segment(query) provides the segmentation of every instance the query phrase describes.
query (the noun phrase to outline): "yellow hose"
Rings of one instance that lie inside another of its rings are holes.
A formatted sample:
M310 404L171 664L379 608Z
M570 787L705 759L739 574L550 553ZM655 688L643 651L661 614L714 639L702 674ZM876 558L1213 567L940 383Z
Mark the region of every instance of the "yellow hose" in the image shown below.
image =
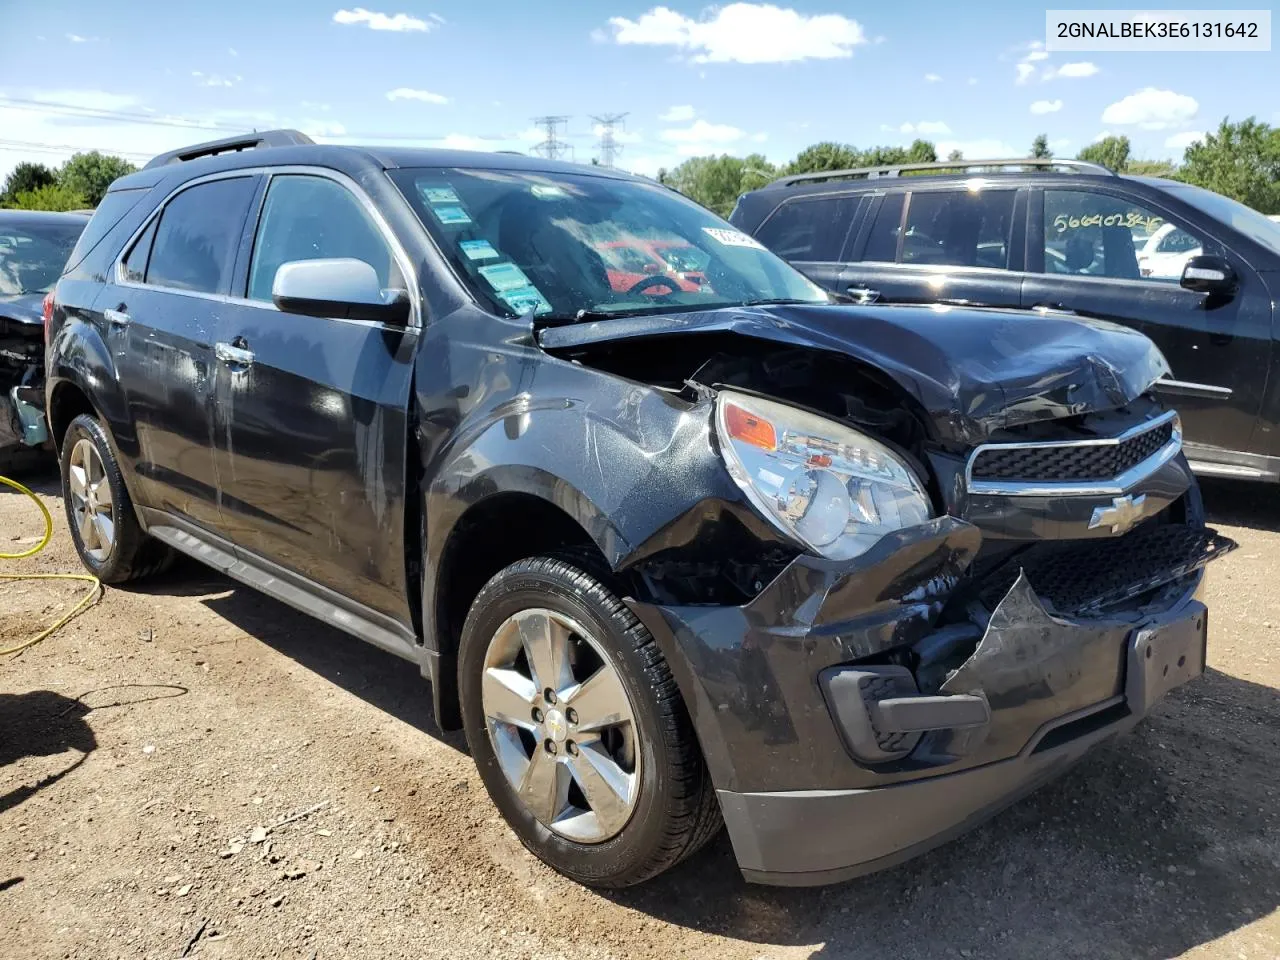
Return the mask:
M47 580L81 581L93 584L90 591L66 614L55 623L32 638L15 646L0 650L0 656L15 654L39 643L54 633L96 602L101 596L101 583L97 577L87 574L0 574L0 581ZM53 532L53 522L49 511L35 493L20 483L0 475L0 483L26 495L35 503L44 520L44 534L34 547L19 553L0 553L0 560L18 560L33 557L42 551L50 542Z

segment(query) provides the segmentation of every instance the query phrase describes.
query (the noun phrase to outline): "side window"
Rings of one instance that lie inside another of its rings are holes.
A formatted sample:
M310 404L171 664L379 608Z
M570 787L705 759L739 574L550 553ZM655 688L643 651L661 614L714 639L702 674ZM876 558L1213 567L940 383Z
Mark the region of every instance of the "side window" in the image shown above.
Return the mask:
M142 283L145 279L148 262L159 223L159 218L154 218L123 260L124 274L124 279L131 282Z
M292 261L337 258L355 258L373 266L383 288L403 286L389 246L373 221L357 199L345 187L325 177L302 175L283 175L272 178L257 229L249 278L248 298L270 302L275 275L281 265Z
M788 261L838 262L857 204L856 199L851 197L824 197L811 199L795 199L784 201L756 232L757 240Z
M1118 196L1083 190L1046 190L1044 194L1045 272L1124 279L1147 279L1178 283L1186 260L1202 251L1203 239L1182 225L1170 222L1161 213Z
M892 262L896 260L904 201L904 193L886 195L883 199L870 233L862 259L866 261Z
M935 265L1007 268L1015 191L1011 190L913 192L909 199L901 257L902 262Z
M252 176L203 182L181 192L166 205L160 218L145 276L147 284L208 293L226 293L243 227L244 219L256 185Z

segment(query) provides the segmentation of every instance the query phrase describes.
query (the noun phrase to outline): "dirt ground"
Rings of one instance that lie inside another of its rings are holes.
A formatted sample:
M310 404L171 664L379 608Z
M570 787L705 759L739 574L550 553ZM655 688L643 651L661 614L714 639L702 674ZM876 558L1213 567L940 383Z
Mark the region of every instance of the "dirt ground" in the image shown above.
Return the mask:
M110 589L102 602L52 640L0 664L0 957L7 958L545 958L1117 958L1185 956L1239 960L1280 957L1280 590L1280 490L1214 484L1205 491L1215 522L1242 546L1212 571L1209 672L1172 695L1135 733L1104 746L1072 772L960 840L894 870L824 890L782 890L744 885L724 836L692 861L641 889L607 896L581 888L541 866L514 840L488 802L460 738L435 729L425 686L408 665L191 563L134 589ZM82 584L0 585L0 648L25 637L73 599ZM0 572L78 571L51 481L40 486L57 520L58 538L37 560L0 564ZM0 491L0 552L11 552L39 531L33 507L20 496Z

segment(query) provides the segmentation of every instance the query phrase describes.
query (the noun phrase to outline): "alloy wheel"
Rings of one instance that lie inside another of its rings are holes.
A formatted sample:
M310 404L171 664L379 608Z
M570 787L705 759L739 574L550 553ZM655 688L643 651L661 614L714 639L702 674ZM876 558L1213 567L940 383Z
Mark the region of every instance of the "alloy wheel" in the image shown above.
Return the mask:
M492 636L486 652L481 697L488 733L500 768L517 796L535 818L558 835L580 843L601 843L615 836L625 827L635 809L640 783L640 755L634 711L622 681L599 642L586 629L561 613L541 608L528 608L507 619Z
M83 550L94 562L103 563L110 554L114 543L113 497L102 460L94 444L86 437L75 442L69 461L68 483L75 523Z

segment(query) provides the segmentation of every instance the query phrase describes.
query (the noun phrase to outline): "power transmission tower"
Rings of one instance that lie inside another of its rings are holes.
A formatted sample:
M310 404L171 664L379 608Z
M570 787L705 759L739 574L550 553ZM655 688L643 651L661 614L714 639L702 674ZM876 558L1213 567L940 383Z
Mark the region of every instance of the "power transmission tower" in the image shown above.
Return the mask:
M615 137L615 127L623 122L628 113L610 114L590 117L600 128L600 137L599 148L601 166L612 168L616 157L623 148L617 141Z
M572 153L572 145L564 142L562 138L570 116L547 115L533 119L533 123L545 132L545 139L532 148L535 153L551 160L559 159Z

